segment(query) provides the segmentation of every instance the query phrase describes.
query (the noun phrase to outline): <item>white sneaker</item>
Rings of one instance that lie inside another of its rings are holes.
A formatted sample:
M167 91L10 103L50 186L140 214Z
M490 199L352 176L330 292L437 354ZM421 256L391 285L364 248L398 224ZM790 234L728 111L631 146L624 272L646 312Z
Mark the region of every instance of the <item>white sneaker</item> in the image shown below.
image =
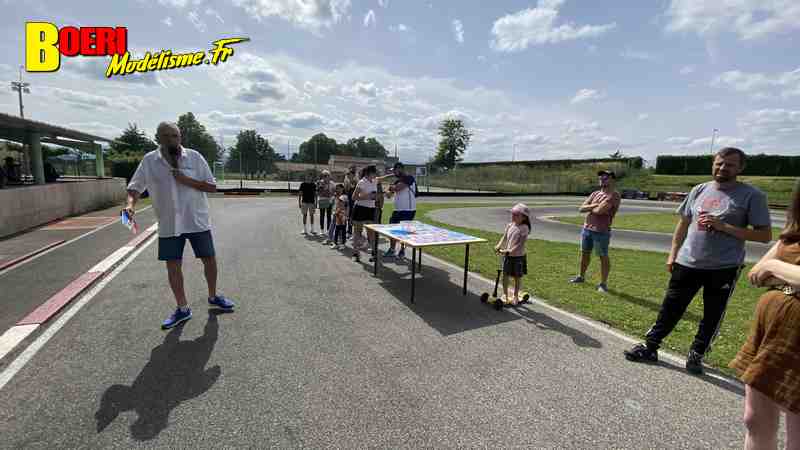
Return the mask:
M343 250L345 249L345 245L341 244L337 246L337 250Z
M332 249L336 249L337 247L338 246L334 243L335 244L330 244L330 248Z
M301 235L306 235L308 234L307 230L304 229L301 233Z
M315 236L317 235L317 232L316 231L312 229L310 233Z

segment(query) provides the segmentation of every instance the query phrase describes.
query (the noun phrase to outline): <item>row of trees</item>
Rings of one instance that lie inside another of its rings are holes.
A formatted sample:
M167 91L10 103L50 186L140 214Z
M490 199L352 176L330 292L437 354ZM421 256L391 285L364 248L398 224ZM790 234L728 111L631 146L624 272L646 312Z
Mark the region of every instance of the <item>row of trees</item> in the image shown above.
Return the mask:
M179 117L176 123L181 132L181 145L199 151L212 166L218 161L223 161L227 171L237 172L241 170L247 174L262 173L271 173L275 171L275 161L285 161L286 157L270 145L269 141L254 130L241 130L237 136L236 143L227 149L223 148L197 119L191 111ZM338 155L372 158L386 158L389 154L386 148L376 138L363 136L340 143L322 133L318 133L299 145L298 151L291 156L291 162L306 163L327 164L331 155ZM446 119L441 122L439 129L440 142L435 157L429 162L433 167L446 170L451 169L462 160L472 135L460 119ZM152 139L135 124L129 124L122 134L112 143L108 159L112 161L141 159L144 154L157 148L157 135Z

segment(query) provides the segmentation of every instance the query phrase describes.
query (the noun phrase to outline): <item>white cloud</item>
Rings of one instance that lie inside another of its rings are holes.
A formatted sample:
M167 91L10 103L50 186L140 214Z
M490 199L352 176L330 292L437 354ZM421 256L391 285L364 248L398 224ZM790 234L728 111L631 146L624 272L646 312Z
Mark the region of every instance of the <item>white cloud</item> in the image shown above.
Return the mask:
M756 98L767 98L779 96L785 98L800 96L800 68L793 71L775 74L773 75L761 73L749 73L738 71L739 70L725 72L717 77L712 81L711 85L715 87L725 87L740 92L745 92L750 94Z
M79 122L81 123L71 122L66 125L67 128L73 129L103 137L110 138L115 138L122 134L123 130L119 127L112 125L94 121L96 122Z
M62 58L62 69L67 75L95 80L100 80L104 83L119 83L133 85L160 86L164 88L165 84L162 79L162 74L157 72L133 73L122 76L115 76L109 79L104 76L109 62L109 58L86 57Z
M717 102L705 102L704 104L691 106L684 108L684 112L707 111L711 111L719 108L723 105Z
M190 0L158 0L158 1L161 5L174 7L177 8L183 8L188 5L189 1Z
M464 31L462 22L455 18L452 22L452 29L455 36L456 41L460 43L464 43Z
M489 45L495 50L505 52L513 52L525 50L532 45L552 44L572 40L596 37L611 31L616 27L616 22L602 25L587 25L579 26L569 22L556 25L559 12L558 8L567 0L539 0L538 6L507 15L496 20L492 29L493 38Z
M162 23L169 27L172 27L173 23L171 18L169 17L167 17L162 20Z
M513 139L518 143L523 145L532 146L542 146L549 145L553 143L552 139L546 136L535 134L527 134Z
M375 12L371 9L370 9L363 19L363 23L364 27L374 26L376 21Z
M360 103L365 104L369 104L378 97L379 90L375 83L356 82L356 83L350 86L344 86L341 90L343 96L354 99Z
M707 137L698 138L682 137L672 137L665 140L665 143L673 148L678 148L711 152L712 136ZM716 148L727 146L742 146L748 143L748 139L729 136L716 136L712 139Z
M692 138L686 137L672 137L665 140L665 143L674 147L683 147L687 145L691 142L692 142Z
M778 109L762 109L749 112L737 121L739 128L746 130L756 137L760 140L765 139L774 140L778 138L791 138L796 141L800 136L800 111L796 110ZM792 150L797 150L797 144Z
M207 8L205 11L205 14L214 17L218 20L220 24L224 24L225 22L224 20L217 11L211 8Z
M188 13L187 18L192 24L199 32L206 32L207 28L206 24L201 20L197 12L192 11Z
M669 19L666 30L678 32L693 32L701 36L706 37L732 31L742 40L762 38L771 34L786 33L800 28L800 3L795 0L723 0L708 1L688 0L672 0L666 13Z
M351 6L350 0L306 0L302 1L294 0L232 0L233 4L244 9L257 20L273 17L278 17L288 21L301 28L317 33L323 28L330 28L347 17Z
M136 112L140 109L149 105L149 101L140 96L108 96L98 95L82 91L66 89L55 87L43 86L38 88L36 95L47 95L63 102L70 106L81 109L86 108L99 108L109 110L125 110L129 112Z
M389 0L378 0L378 4L383 8L387 8L389 3Z
M227 64L232 67L225 71L218 71L212 72L213 76L218 77L233 98L248 103L260 103L266 101L282 101L299 92L294 87L285 73L275 68L263 58L247 53L237 54L237 59Z
M640 113L637 118L639 121L643 121L648 119L651 116L647 113Z
M390 31L395 32L405 32L409 30L409 29L406 25L401 23L395 26L394 25L389 27Z
M307 80L304 84L304 90L311 94L320 95L324 96L330 94L334 89L330 86L313 83Z
M680 73L682 75L687 75L695 72L695 70L696 70L694 66L688 65L690 66L685 66L681 68Z
M577 104L592 100L601 100L607 96L603 93L593 89L580 89L570 101L571 104Z
M655 55L645 51L637 51L629 49L626 49L619 54L625 59L652 62L658 61L660 59Z

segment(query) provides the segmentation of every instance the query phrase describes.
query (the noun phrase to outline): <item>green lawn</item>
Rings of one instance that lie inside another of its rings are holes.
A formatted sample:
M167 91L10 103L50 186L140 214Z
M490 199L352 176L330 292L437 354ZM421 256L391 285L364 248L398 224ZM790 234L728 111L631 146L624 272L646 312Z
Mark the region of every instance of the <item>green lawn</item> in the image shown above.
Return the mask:
M619 230L627 230L655 232L672 234L679 220L678 215L670 213L639 213L635 214L627 214L619 215L614 218L613 228ZM556 217L555 220L576 225L582 225L584 222L584 216L569 216L567 217ZM781 231L781 228L773 227L773 238L777 238Z
M654 321L661 304L669 276L665 269L665 254L612 248L611 253L613 266L609 284L611 292L607 295L598 294L594 289L599 277L598 261L593 260L589 273L589 282L581 285L568 284L567 280L576 274L579 260L579 245L551 242L533 239L527 242L529 274L523 279L524 287L549 304L607 324L631 336L642 338ZM707 357L707 363L730 375L734 373L726 367L747 337L749 324L757 299L765 290L751 287L741 276L713 350ZM420 202L418 206L418 218L422 221L488 239L489 243L471 247L471 270L493 280L496 271L497 261L492 249L501 234L453 226L432 220L427 214L436 209L487 205L447 204L428 204ZM697 298L689 308L684 318L664 343L664 349L684 355L688 350L702 315L702 298ZM426 249L426 252L463 267L463 246ZM383 216L386 222L392 211L388 204Z

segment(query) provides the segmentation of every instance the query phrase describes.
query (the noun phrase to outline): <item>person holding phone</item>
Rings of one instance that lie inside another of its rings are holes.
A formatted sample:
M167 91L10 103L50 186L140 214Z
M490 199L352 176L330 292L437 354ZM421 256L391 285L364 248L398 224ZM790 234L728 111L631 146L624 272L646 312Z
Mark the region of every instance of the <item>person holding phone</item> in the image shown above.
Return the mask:
M375 165L371 165L364 168L362 172L360 181L356 185L353 196L354 200L353 217L353 257L356 262L360 262L360 252L364 244L362 231L365 224L375 223L377 190L376 178L377 174L377 169ZM368 243L372 243L375 237L373 231L367 231Z

